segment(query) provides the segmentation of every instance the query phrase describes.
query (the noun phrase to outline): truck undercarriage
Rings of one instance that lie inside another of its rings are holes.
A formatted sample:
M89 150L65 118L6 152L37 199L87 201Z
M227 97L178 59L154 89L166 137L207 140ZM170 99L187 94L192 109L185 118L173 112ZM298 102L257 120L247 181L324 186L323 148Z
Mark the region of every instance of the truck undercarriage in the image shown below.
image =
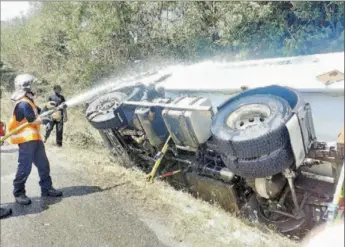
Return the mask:
M145 86L140 83L134 86L124 87L95 99L88 103L86 114L87 119L99 132L105 144L123 166L136 166L148 174L148 180L152 182L154 178L167 180L175 188L187 191L195 196L211 202L216 202L226 210L255 222L260 222L265 225L287 235L304 236L307 231L327 220L332 210L331 205L335 205L335 193L339 184L344 182L342 178L344 153L343 140L333 144L316 141L310 105L293 89L276 86L272 86L243 91L228 100L219 107L216 113L212 109L210 99L203 97L191 97L185 96L174 99L167 98L162 90L156 90L153 85ZM339 214L343 216L343 206L338 205Z

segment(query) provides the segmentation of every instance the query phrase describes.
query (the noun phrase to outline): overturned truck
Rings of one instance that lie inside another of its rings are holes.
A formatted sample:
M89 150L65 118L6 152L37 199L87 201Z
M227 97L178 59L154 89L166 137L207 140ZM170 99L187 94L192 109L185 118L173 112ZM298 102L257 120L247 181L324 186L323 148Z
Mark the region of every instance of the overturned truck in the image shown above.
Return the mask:
M344 123L343 53L223 64L206 63L184 67L175 67L168 72L166 71L141 78L139 82L120 84L87 103L86 116L91 125L99 130L105 144L113 155L122 160L121 164L126 166L135 165L147 173L149 181L155 178L165 179L176 188L186 190L203 199L216 202L229 211L237 213L288 234L302 234L336 214L343 215L343 206L339 201L344 181L343 174L344 145L342 137L336 142L340 130ZM315 118L326 123L319 123L315 126ZM335 68L337 61L342 65ZM315 105L321 109L313 109ZM328 124L334 127L328 129Z

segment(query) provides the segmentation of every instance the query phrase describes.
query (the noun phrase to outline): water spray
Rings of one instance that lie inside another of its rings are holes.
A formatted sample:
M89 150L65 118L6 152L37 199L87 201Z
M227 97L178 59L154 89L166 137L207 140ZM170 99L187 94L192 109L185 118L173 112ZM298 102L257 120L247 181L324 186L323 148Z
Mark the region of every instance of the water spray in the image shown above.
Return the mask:
M115 86L120 83L118 81L116 82L104 84L98 87L92 89L73 97L60 105L50 110L46 111L39 115L40 120L41 119L49 119L51 115L58 111L63 110L64 110L68 107L71 107L76 106L82 104L91 99L97 95L110 89L111 87L114 91ZM0 138L0 144L2 145L6 139L15 134L19 131L33 123L26 122L9 132L5 135Z
M73 97L60 105L50 110L46 111L39 115L39 119L49 119L52 114L60 110L64 110L68 107L73 107L84 103L98 95L102 93L106 92L110 90L115 91L123 85L135 81L140 81L143 83L155 82L159 82L164 79L171 75L173 67L172 68L168 68L152 73L129 77L121 80L117 80L113 81L112 79L107 82L109 83L104 83L97 87L93 88ZM33 123L26 122L8 133L0 138L0 144L3 144L4 141L14 134Z

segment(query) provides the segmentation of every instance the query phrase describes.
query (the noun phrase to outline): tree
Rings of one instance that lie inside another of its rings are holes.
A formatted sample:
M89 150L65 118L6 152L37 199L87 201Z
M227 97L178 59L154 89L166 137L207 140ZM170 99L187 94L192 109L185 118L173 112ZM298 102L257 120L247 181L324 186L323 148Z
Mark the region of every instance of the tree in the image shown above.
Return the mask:
M218 57L228 57L241 59L300 55L344 50L344 2L289 2L284 2L48 2L32 3L30 12L28 16L1 23L1 61L7 61L15 70L28 72L51 81L58 81L62 79L69 82L71 88L76 90L90 85L101 78L120 73L127 68L133 68L135 61L142 60L144 64L151 59L162 60L174 60L182 62L189 62Z

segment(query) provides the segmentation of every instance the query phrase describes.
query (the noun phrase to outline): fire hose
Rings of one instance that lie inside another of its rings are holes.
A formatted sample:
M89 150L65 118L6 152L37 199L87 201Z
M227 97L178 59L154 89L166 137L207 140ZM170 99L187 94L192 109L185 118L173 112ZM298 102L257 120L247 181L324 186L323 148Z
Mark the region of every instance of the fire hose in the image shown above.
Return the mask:
M21 125L4 135L5 136L0 137L0 144L2 145L6 139L7 139L18 132L19 131L30 125L32 123L26 122L25 123ZM43 118L48 118L53 114L58 111L67 108L67 105L64 103L58 106L53 109L46 111L43 113L39 115L39 117L45 119Z

